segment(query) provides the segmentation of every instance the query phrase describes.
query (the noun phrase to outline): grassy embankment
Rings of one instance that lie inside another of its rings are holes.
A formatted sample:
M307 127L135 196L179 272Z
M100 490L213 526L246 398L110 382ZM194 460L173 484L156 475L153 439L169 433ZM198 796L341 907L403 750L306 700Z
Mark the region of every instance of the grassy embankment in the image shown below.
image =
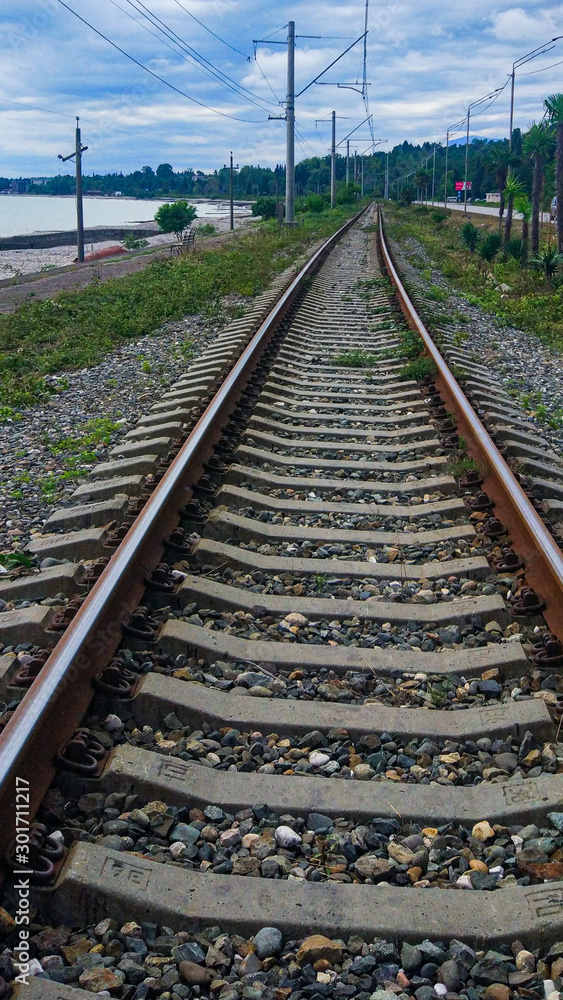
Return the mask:
M261 291L311 244L333 233L357 207L351 209L345 207L321 213L304 215L304 226L279 231L275 222L264 222L233 242L150 264L140 273L94 285L77 292L62 292L51 299L27 303L10 316L0 316L0 420L17 417L17 409L31 405L48 392L45 376L94 365L124 342L150 334L167 321L196 313L228 318L241 312L223 309L222 297L234 293L250 298ZM180 348L189 358L191 345L187 340Z
M449 212L446 220L438 221L447 213L423 206L402 207L394 205L385 208L388 234L402 246L409 237L418 240L425 249L433 264L443 275L452 289L462 293L470 303L478 305L504 322L526 332L534 333L552 348L563 350L563 278L553 280L553 288L550 292L542 275L520 264L517 260L499 253L493 263L484 262L477 253L469 254L460 246L459 231L464 220L459 212ZM498 219L474 213L470 221L485 235L498 231ZM430 284L425 295L437 301L446 297L443 290ZM428 264L415 257L410 260L431 282L431 273L425 274ZM512 233L513 237L520 237L522 224L516 219ZM544 232L546 247L548 238L546 226Z

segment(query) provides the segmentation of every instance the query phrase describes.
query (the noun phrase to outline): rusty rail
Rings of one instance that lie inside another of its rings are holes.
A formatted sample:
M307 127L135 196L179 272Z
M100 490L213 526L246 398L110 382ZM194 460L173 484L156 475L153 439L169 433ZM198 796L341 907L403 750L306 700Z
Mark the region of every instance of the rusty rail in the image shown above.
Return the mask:
M418 333L424 342L427 354L434 362L438 371L434 382L447 408L455 412L459 433L466 439L468 452L476 461L483 475L483 489L495 502L495 514L507 528L515 548L524 563L527 582L546 602L545 618L551 630L559 639L563 639L563 555L525 494L447 365L411 301L400 278L386 241L383 214L379 207L379 225L380 247L385 266L395 287L402 311L410 328Z
M112 657L121 639L123 625L138 605L145 590L145 580L159 563L164 547L164 540L179 523L181 509L192 496L192 487L197 481L262 355L305 281L317 271L335 244L363 213L364 209L345 223L309 260L282 295L221 385L164 476L52 653L0 737L0 852L4 851L13 838L16 778L29 782L31 809L33 815L56 774L55 754L79 727L93 695L92 681Z

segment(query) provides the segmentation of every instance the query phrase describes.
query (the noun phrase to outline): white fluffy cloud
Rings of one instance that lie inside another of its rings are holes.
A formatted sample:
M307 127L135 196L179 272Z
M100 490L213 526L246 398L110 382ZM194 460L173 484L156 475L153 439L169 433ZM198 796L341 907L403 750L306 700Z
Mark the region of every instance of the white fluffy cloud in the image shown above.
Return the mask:
M3 0L0 18L4 47L0 70L0 175L42 175L58 171L56 156L72 143L73 115L80 114L88 150L85 160L86 171L130 170L147 163L171 162L174 167L214 168L222 165L232 148L239 163L275 164L284 158L284 129L282 121L268 121L268 115L281 115L286 86L286 60L283 25L294 18L297 32L296 78L299 91L363 30L364 0L283 0L275 6L259 0L143 0L145 6L171 30L163 35L159 21L149 22L125 0L64 0L74 10L155 73L195 99L224 113L222 117L165 87L84 25L56 0ZM389 147L403 141L437 140L464 115L468 103L504 84L514 60L563 30L563 4L530 0L520 7L507 0L473 0L471 5L454 6L449 0L392 0L385 6L372 0L368 49L369 98L377 136L389 139ZM344 135L364 118L363 100L355 91L329 86L312 86L297 100L298 158L328 151L330 110L337 109L339 137ZM523 127L541 116L543 97L561 89L561 66L517 79L515 123ZM492 137L507 134L508 87L495 104L474 120L474 132ZM354 83L362 75L362 46L358 45L322 79L326 83ZM563 58L563 43L525 69L532 72ZM252 92L258 107L228 85L221 72ZM199 25L186 11L200 19L229 44L224 44ZM219 70L219 80L211 66L198 66L196 52ZM270 39L259 45L257 62L253 57L252 39Z

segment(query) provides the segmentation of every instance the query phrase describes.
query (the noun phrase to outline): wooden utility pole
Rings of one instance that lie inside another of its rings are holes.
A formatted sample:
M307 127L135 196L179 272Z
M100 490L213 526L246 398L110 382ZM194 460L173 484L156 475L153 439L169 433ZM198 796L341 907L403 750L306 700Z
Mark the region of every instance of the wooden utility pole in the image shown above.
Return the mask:
M69 160L75 159L76 171L76 196L77 218L77 254L79 262L84 262L84 230L83 207L82 176L82 154L89 148L81 144L81 131L79 125L79 118L77 115L76 120L75 145L75 151L64 158L60 153L58 157L63 163Z

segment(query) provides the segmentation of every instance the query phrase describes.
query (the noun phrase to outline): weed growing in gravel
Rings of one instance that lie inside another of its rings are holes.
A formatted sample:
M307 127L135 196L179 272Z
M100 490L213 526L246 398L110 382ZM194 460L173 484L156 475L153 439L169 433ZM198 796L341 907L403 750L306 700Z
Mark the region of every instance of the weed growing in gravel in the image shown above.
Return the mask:
M357 367L361 368L372 367L378 362L379 357L362 349L356 349L334 356L331 360L331 364L346 367Z
M31 568L33 564L32 559L20 551L13 551L9 553L0 553L0 564L4 569L8 571L22 567L23 568Z
M456 478L460 478L469 471L478 471L478 466L475 460L468 456L461 456L450 461L447 466L447 472Z
M113 433L119 429L119 425L115 423L108 417L90 419L82 425L82 434L77 437L67 437L54 440L47 439L46 443L54 456L61 454L76 454L96 446L105 446L109 444Z
M322 593L326 586L327 579L327 575L323 573L324 574L315 574L313 578L313 583L315 588L318 593Z
M448 295L447 291L435 285L431 285L424 293L424 297L430 300L435 301L443 301L447 299Z
M0 424L15 420L18 421L22 419L21 414L16 411L11 407L7 406L0 406Z
M421 357L406 364L397 376L402 381L419 381L436 373L436 367L434 362L431 358Z

